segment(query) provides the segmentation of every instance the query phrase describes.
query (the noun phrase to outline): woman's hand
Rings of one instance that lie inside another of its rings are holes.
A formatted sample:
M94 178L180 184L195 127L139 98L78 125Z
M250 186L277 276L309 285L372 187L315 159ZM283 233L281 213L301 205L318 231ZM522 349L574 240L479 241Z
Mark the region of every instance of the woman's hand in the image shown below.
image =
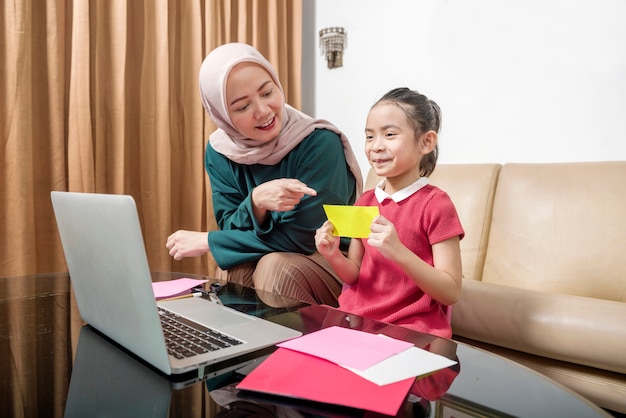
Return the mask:
M295 179L277 179L261 184L255 188L252 193L252 197L253 205L267 211L287 212L294 209L295 207L305 195L316 196L317 192L299 180Z
M317 192L299 180L286 178L284 179L278 179L266 182L254 188L252 192L252 203L254 214L258 221L262 223L268 211L283 212L292 211L305 195L316 196Z
M179 230L169 236L166 243L166 247L169 251L169 253L176 261L186 257L194 257L203 255L209 251L207 232L200 232L183 230Z
M332 223L327 220L321 227L317 229L315 236L315 244L317 249L320 254L326 258L331 258L336 255L339 251L340 237L333 235L334 227Z

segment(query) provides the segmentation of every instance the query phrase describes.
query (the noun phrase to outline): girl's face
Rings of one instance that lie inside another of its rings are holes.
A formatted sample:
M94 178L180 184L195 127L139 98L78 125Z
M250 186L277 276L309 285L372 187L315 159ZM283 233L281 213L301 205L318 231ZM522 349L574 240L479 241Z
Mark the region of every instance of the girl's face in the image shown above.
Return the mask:
M396 104L381 102L371 109L367 118L365 132L366 136L365 147L365 152L371 166L379 177L386 177L385 190L391 194L415 182L420 176L419 164L425 150L422 139L417 139L404 111Z
M226 85L226 99L230 118L236 130L245 137L259 141L267 142L277 137L282 127L282 113L284 101L280 90L268 72L258 64L246 62L236 65L230 72Z

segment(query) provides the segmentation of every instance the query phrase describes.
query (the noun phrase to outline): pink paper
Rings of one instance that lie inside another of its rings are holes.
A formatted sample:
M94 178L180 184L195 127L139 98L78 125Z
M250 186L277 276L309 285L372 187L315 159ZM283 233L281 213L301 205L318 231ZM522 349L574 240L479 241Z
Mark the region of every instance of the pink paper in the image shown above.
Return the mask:
M237 385L238 389L246 390L298 399L304 399L336 405L340 405L372 411L388 415L395 416L402 405L415 379L414 377L396 383L380 386L361 377L329 361L310 355L279 348L258 366Z
M184 294L190 291L194 287L205 283L209 280L202 280L187 278L176 279L167 281L153 282L152 285L154 294L156 299L172 297Z
M364 370L393 355L412 347L412 343L361 331L337 326L333 326L278 344L278 346L322 358L342 366L351 367L358 370Z

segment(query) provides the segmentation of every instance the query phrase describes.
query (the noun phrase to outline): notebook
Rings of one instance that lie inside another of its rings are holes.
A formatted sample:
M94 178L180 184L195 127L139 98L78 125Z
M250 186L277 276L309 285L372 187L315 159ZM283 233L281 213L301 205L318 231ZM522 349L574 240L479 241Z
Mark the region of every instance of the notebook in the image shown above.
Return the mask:
M179 374L203 367L262 349L301 335L300 332L258 317L243 313L201 297L156 302L139 219L134 199L127 195L85 193L52 191L51 197L58 228L76 300L81 317L94 328L165 374ZM205 352L191 355L189 351L169 353L163 329L182 335L180 328L162 327L160 311L173 313L188 326L200 325L227 337L227 344L200 343Z

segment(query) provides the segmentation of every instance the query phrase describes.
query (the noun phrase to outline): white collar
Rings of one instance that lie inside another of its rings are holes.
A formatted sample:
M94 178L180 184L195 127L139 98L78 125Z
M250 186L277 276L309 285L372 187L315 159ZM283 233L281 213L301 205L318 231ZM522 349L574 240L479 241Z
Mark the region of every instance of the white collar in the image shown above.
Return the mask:
M429 184L429 177L420 177L418 180L406 187L396 192L391 195L383 190L383 186L386 180L387 179L382 179L377 185L374 191L375 196L379 203L381 203L388 198L392 200L397 203L409 197L423 187Z

